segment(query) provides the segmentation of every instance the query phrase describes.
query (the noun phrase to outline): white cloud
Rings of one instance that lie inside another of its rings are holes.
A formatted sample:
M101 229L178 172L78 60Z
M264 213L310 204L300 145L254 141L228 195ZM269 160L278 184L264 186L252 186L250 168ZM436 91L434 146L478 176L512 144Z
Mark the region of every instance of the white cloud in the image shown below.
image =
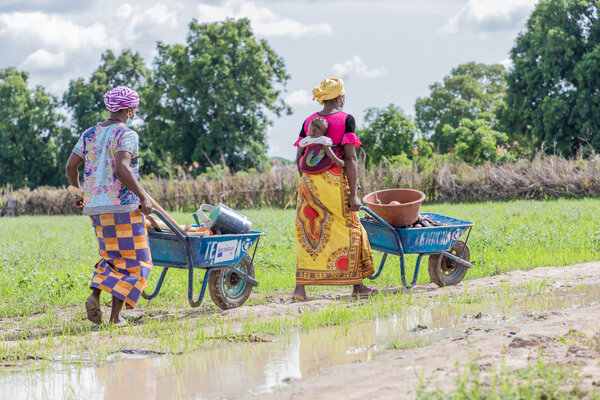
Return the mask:
M291 93L285 97L285 102L294 107L302 106L306 106L312 103L312 95L305 90L298 90Z
M441 33L448 34L454 34L464 31L486 32L491 31L507 31L519 29L537 2L537 0L468 0L467 4L440 29Z
M39 49L28 55L24 61L19 66L20 69L31 71L54 70L60 69L66 66L66 56L64 52L52 53L44 49Z
M0 37L6 37L17 42L28 43L34 43L41 48L51 51L74 51L86 48L105 48L111 44L104 26L98 23L83 25L78 25L63 17L34 12L35 13L17 13L0 15Z
M198 4L198 18L199 22L210 22L219 21L229 18L239 19L240 18L248 18L251 22L252 28L257 35L275 37L288 37L297 38L309 36L324 35L329 35L333 33L333 28L327 23L311 24L307 25L292 19L283 17L272 12L269 8L259 6L252 2L237 0L229 0L221 2L219 6L214 6L203 4Z
M147 41L148 36L159 37L164 33L166 29L170 31L170 28L177 28L177 14L176 7L170 7L161 3L157 3L150 7L147 4L143 5L137 4L133 6L128 3L124 3L117 9L116 15L122 19L116 22L109 21L108 26L114 29L117 34L120 42L126 42L130 43L138 41Z
M169 25L173 27L177 27L177 20L175 11L169 11L169 9L165 4L158 3L150 8L146 9L144 13L147 19L147 23L154 23L160 25Z
M374 78L386 75L387 71L385 67L373 68L368 67L365 61L360 56L356 55L350 59L343 62L334 64L331 71L336 75L343 77L354 75L363 78Z
M513 68L513 64L511 59L510 58L506 58L499 62L500 65L504 66L504 67L507 71Z
M27 71L49 72L64 71L68 67L72 70L76 69L92 55L97 59L96 54L118 43L110 38L104 25L98 22L91 24L78 24L63 16L45 14L40 12L23 13L22 12L0 14L0 43L4 43L9 54L18 50L21 56L12 62Z
M123 18L127 18L131 16L133 12L133 8L130 4L126 3L124 3L116 10L115 14L119 17Z

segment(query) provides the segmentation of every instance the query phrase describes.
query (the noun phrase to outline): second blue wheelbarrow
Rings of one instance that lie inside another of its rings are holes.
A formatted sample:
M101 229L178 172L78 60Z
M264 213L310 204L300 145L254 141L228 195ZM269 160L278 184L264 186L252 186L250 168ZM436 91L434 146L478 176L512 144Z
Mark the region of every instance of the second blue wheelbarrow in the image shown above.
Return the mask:
M142 293L142 297L149 300L157 296L163 284L166 274L170 268L188 269L188 299L191 307L198 307L202 302L208 286L211 298L216 305L222 309L229 309L240 306L246 301L250 294L253 286L258 286L259 282L254 277L254 258L260 237L264 232L252 231L245 234L229 234L206 236L188 236L166 218L160 211L153 209L154 213L168 226L171 231L148 231L150 247L153 264L164 267L154 290L151 294ZM194 272L197 268L205 270L199 295L197 300L194 295ZM254 247L251 257L249 251Z
M442 223L442 226L436 226L417 228L394 228L374 212L365 206L361 206L361 210L368 214L372 218L361 218L361 222L367 233L372 249L384 252L377 272L367 278L374 279L380 275L389 254L399 256L402 284L407 288L411 288L416 284L420 265L423 256L429 256L429 274L431 281L440 286L455 285L462 281L468 269L474 266L470 261L470 253L467 244L474 223L432 213L421 213L421 215ZM418 254L414 272L411 282L407 284L404 254ZM467 232L466 240L462 241L461 236Z

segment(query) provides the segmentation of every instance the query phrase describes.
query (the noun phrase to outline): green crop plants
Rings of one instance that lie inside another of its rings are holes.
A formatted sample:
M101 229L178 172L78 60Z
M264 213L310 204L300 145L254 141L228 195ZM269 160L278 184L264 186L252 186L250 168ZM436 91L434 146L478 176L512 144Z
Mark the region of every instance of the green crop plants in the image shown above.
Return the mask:
M262 335L277 335L295 328L297 323L297 318L285 317L281 318L275 317L269 320L255 320L250 318L245 320L242 324L241 331L242 335L249 335L253 334Z
M94 362L102 361L115 352L127 337L141 337L154 349L170 353L187 352L199 349L220 338L242 341L251 336L276 335L298 328L307 331L326 326L347 326L389 316L410 313L444 304L457 318L477 304L494 303L503 310L512 307L524 296L543 295L552 289L546 281L514 286L507 282L490 289L448 292L428 298L410 290L377 295L367 300L357 301L349 299L350 287L308 287L309 297L320 298L318 292L327 290L340 300L315 311L305 310L300 314L280 316L268 319L252 318L241 320L218 314L208 295L200 309L191 309L187 302L187 271L171 269L159 296L150 302L141 299L138 305L141 314L124 329L92 325L86 320L82 305L89 293L88 284L91 277L91 268L98 260L94 234L88 218L79 216L0 218L0 265L0 318L7 319L0 332L1 341L0 356L5 360L26 360L29 356L46 358L60 348L68 359L76 359L82 352L91 352ZM422 211L433 212L476 222L469 241L472 261L477 265L467 273L466 279L549 265L568 265L597 259L597 227L600 221L600 199L579 200L517 201L464 204L429 204L422 207ZM256 276L260 282L247 304L256 305L289 298L295 282L294 210L265 209L244 211L254 222L253 228L265 232L256 255ZM399 258L390 256L381 277L365 283L383 290L400 286ZM116 344L104 347L90 345L89 337L117 337ZM419 276L418 285L428 283L426 257ZM172 213L181 223L193 222L190 213ZM148 285L153 289L161 268L155 266ZM410 276L416 256L408 255L406 265ZM102 305L110 306L110 297L103 294ZM198 273L195 287L198 293L201 273ZM376 266L382 256L374 252Z
M388 343L386 347L387 349L396 350L401 350L415 348L423 347L427 346L428 343L423 340L419 339L415 339L417 340L412 340L404 342L400 341L392 341Z
M476 225L469 241L472 258L478 264L468 272L466 279L501 273L515 269L525 269L549 265L565 265L597 259L592 234L599 221L600 199L580 200L526 201L444 205L424 205L423 210L474 221ZM0 270L0 297L11 300L0 304L0 317L12 317L59 311L65 307L82 304L88 294L87 284L91 276L90 268L98 259L93 232L86 217L37 217L0 218L0 258L4 267ZM293 234L294 210L265 209L244 212L254 221L254 228L266 232L256 256L256 274L262 285L254 289L257 295L248 302L265 301L276 292L290 292L294 287L295 253ZM140 309L162 311L187 308L186 271L170 269L161 295L151 302L140 301ZM398 257L390 256L381 276L376 280L368 283L377 287L396 287L400 283ZM175 213L180 222L192 222L191 214ZM422 284L429 281L424 264L418 282ZM156 267L149 284L153 288L161 267ZM407 256L408 270L411 274L415 256ZM109 306L109 296L103 296L102 303ZM215 309L208 300L202 308ZM309 293L323 289L319 287L309 287ZM381 258L375 251L375 263ZM335 288L340 291L349 289Z
M453 399L457 400L470 399L488 399L492 400L503 399L551 399L564 400L583 397L598 399L597 395L584 392L580 387L578 369L572 365L564 365L552 363L550 358L540 354L536 360L528 364L525 368L517 370L511 370L503 364L498 371L491 370L488 374L483 373L478 363L472 362L465 365L463 374L456 381L453 390L429 390L422 386L417 389L417 399Z

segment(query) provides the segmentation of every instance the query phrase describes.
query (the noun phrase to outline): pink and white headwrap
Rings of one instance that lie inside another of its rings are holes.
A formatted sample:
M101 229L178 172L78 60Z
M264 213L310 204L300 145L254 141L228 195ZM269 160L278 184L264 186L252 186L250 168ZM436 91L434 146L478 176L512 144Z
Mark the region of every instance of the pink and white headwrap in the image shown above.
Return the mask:
M123 109L138 107L140 100L138 93L136 91L125 86L119 86L105 93L103 97L104 98L104 102L108 110L112 112L116 112Z

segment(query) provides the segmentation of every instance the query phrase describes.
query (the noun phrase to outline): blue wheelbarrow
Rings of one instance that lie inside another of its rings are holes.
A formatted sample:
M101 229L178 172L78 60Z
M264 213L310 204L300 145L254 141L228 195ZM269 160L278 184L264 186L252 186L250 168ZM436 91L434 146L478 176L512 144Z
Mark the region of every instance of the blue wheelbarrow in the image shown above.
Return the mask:
M148 230L150 248L153 264L164 267L152 294L141 293L143 298L150 300L157 296L160 291L169 268L188 269L188 296L189 304L193 307L198 307L202 302L208 285L212 301L221 309L229 309L241 306L246 301L250 294L253 286L258 286L259 282L254 278L254 259L260 237L265 233L257 231L251 231L245 234L228 234L208 236L187 236L177 227L172 224L160 211L153 209L154 213L168 226L171 232ZM194 296L194 269L204 269L205 271L198 299ZM248 253L254 247L251 257Z
M468 269L474 267L470 260L470 253L467 243L474 223L432 213L420 213L434 220L441 222L443 226L436 226L417 228L394 228L366 206L361 206L361 210L368 214L373 219L361 218L361 222L367 233L372 249L384 252L377 272L367 278L376 279L381 273L389 254L398 255L400 262L402 284L407 288L413 287L416 283L420 265L423 256L429 256L429 274L431 281L440 286L455 285L462 281ZM418 254L412 281L408 285L406 279L404 254ZM459 239L467 231L466 240Z

